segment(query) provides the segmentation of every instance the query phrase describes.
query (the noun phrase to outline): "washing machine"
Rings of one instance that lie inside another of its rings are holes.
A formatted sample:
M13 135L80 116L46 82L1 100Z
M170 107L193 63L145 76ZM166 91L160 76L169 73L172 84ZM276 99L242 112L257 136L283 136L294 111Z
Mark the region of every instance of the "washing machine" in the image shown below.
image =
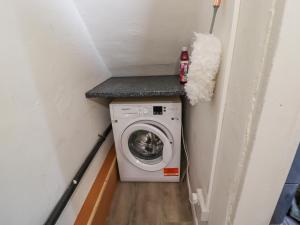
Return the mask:
M132 99L122 99L114 100L110 105L110 110L119 171L121 181L150 182L179 182L180 176L181 140L181 126L182 106L180 98L174 97L166 98L154 98Z

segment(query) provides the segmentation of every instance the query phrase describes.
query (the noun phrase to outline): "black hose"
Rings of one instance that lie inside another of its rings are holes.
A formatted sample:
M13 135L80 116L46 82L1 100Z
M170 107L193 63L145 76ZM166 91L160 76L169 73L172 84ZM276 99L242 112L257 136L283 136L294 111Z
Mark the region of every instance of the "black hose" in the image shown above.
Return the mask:
M57 221L72 195L79 183L85 172L95 156L101 146L112 129L112 125L110 124L103 133L102 135L99 135L99 138L97 142L94 146L93 148L86 158L74 177L65 191L52 211L48 218L44 224L45 225L52 225L56 224Z

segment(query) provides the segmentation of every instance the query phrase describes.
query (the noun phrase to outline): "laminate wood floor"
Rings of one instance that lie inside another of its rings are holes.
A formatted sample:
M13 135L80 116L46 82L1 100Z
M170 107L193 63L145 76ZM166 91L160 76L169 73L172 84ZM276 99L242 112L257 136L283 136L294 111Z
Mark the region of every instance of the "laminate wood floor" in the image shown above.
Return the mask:
M193 225L191 209L188 198L188 193L186 183L123 183L119 182L112 204L109 215L106 221L106 225Z

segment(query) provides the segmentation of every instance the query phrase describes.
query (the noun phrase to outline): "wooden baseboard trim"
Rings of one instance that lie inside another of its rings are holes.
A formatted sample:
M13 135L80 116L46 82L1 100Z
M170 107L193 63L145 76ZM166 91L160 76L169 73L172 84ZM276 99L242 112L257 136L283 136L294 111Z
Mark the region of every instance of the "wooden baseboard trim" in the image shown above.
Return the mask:
M75 221L74 225L104 225L106 218L108 215L114 192L116 188L118 179L118 174L117 169L115 149L114 145L109 152L92 186L82 207Z

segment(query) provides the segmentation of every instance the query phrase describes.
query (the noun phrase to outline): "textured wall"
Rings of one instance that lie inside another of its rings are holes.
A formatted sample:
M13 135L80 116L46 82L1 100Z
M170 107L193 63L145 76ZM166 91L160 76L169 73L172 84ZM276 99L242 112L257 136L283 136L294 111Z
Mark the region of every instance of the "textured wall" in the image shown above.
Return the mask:
M97 134L105 129L109 122L109 114L107 105L89 101L85 99L84 94L86 90L108 77L109 73L104 65L89 36L72 1L64 0L39 1L35 0L12 0L2 2L0 10L1 18L0 22L1 26L0 87L1 116L0 125L0 178L0 224L15 225L38 225L43 223L56 203L85 157L97 139ZM72 224L110 145L112 141L110 137L92 164L64 212L58 224Z
M98 49L103 57L104 61L114 76L129 75L176 74L177 62L180 53L181 47L190 44L193 34L197 29L199 22L198 16L201 11L207 9L201 9L201 0L179 1L181 0L142 0L128 0L124 1L120 0L75 0L79 10L89 30Z
M268 49L274 55L271 61L269 56L266 60L268 81L265 87L265 95L263 99L260 116L252 145L250 161L246 172L241 177L245 177L243 185L240 190L239 201L234 219L234 225L253 225L251 224L262 225L269 224L272 215L293 160L300 140L300 95L298 94L300 83L299 71L300 69L299 58L300 44L299 46L300 30L295 28L299 20L300 1L289 0L285 1L278 1L272 11L272 15L276 18L272 21L273 27L279 27L271 31L279 37L271 34L270 41L270 45ZM283 15L281 22L276 17L280 16L283 8Z
M243 181L248 162L251 157L252 146L256 141L255 137L257 124L259 123L259 112L265 101L263 98L265 87L268 83L268 79L273 62L273 53L276 46L276 41L280 24L282 6L284 1L264 1L254 0L252 1L241 1L240 5L238 23L234 50L230 75L230 79L221 133L219 151L217 162L216 173L212 198L212 209L210 217L209 225L233 224L235 213L235 208L239 201L239 189L244 186ZM253 218L241 217L238 224L253 224L262 225L268 223L260 223L269 215L259 216L258 211L264 211L264 207L258 208L249 204L247 214L257 209L256 213L251 214ZM271 155L264 155L260 160L273 159ZM260 183L253 182L257 188L258 193L260 190ZM259 167L258 159L253 161L255 167ZM270 138L264 142L273 142ZM254 192L252 192L254 198L253 201L256 201ZM255 175L259 177L260 171ZM276 3L281 7L276 7ZM268 193L273 191L271 188ZM256 200L258 202L263 199Z

